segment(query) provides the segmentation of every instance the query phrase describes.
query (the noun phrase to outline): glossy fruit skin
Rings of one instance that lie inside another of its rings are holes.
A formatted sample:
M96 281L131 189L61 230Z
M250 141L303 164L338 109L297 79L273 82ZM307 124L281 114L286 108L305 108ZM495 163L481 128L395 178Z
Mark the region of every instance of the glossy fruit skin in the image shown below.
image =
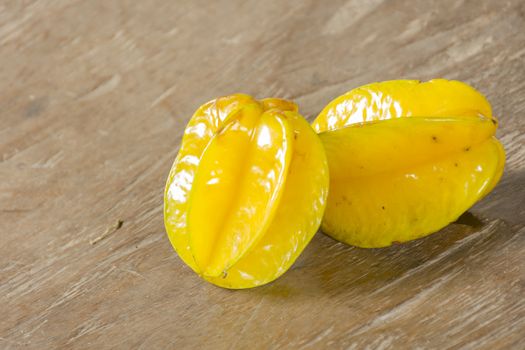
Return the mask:
M497 126L489 104L481 94L464 83L439 79L423 83L404 80L370 84L351 91L330 102L313 123L314 129L319 133L327 154L330 171L330 188L327 206L322 224L322 231L336 239L351 245L367 248L385 247L394 243L410 241L437 231L456 219L493 189L502 175L505 159L503 147L494 136Z
M291 266L318 229L326 203L328 191L328 166L321 142L309 124L300 116L294 103L279 99L265 99L258 101L247 95L239 94L212 100L199 108L188 123L179 152L168 177L164 198L164 214L166 230L173 246L182 260L204 279L218 286L235 289L255 287L276 279Z
M443 79L434 79L427 82L421 82L417 80L397 80L373 83L356 88L336 98L327 105L312 123L314 130L321 132L339 129L343 127L366 122L385 120L403 117L450 117L457 116L462 117L469 116L476 117L480 115L489 118L493 118L490 104L483 95L469 85L459 81L451 81Z

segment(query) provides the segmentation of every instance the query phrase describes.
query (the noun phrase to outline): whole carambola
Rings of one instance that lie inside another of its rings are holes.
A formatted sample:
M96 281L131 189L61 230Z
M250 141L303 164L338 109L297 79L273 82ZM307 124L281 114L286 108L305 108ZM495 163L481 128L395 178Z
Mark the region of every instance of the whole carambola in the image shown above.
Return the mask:
M283 274L293 263L319 228L328 192L328 167L324 151L319 138L305 119L298 114L296 104L280 99L265 99L258 101L249 96L239 94L216 99L205 104L196 111L186 128L179 153L170 172L166 186L164 201L165 226L172 245L184 262L203 278L212 283L226 288L248 288L268 283Z
M323 232L342 242L361 247L381 247L422 237L438 230L453 221L492 190L502 175L505 159L504 151L500 143L494 136L498 124L487 101L478 91L463 83L439 79L423 83L412 80L389 81L367 85L348 92L328 104L313 123L314 129L319 133L327 155L330 172L330 189L322 227Z

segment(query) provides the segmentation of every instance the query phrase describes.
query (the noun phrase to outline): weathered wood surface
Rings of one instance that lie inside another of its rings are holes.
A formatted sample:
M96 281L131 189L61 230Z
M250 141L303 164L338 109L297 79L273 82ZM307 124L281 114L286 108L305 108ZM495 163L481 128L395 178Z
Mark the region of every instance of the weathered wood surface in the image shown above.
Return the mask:
M0 349L95 348L211 348L428 348L525 349L525 1L502 1L222 1L141 1L3 0L0 6ZM254 290L227 291L203 282L178 259L164 233L161 208L163 186L186 122L198 105L217 96L243 91L259 97L277 96L295 99L310 120L335 96L363 83L399 78L429 79L435 77L465 80L487 94L502 125L498 133L508 153L506 172L497 189L471 211L475 215L423 240L386 249L366 250L347 247L319 233L291 270L276 282Z

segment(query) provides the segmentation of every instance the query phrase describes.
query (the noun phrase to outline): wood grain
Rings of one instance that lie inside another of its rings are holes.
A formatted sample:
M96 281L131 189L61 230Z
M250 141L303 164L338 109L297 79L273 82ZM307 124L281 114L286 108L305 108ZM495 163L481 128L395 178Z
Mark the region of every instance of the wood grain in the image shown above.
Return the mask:
M525 1L500 1L215 1L123 1L26 0L0 2L0 349L106 349L207 348L211 349L274 348L312 349L317 348L380 349L394 348L473 349L525 349ZM475 215L422 240L385 249L365 250L344 246L319 233L290 271L271 285L244 291L226 291L201 281L175 255L165 235L162 218L162 194L164 182L179 145L184 126L197 106L212 98L236 92L295 99L310 120L335 96L367 82L403 78L427 79L437 77L463 80L483 91L491 102L501 125L498 134L507 151L507 168L499 186L470 212Z

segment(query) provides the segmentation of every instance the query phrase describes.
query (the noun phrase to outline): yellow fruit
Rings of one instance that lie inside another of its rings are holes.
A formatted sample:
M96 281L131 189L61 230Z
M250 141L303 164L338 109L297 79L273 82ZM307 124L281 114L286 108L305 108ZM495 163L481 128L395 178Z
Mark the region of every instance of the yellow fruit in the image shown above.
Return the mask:
M371 84L351 91L329 103L313 123L314 129L319 132L327 155L330 172L330 187L328 202L322 224L323 232L343 242L361 247L381 247L422 237L440 229L456 219L491 190L500 179L504 165L504 150L494 136L497 123L485 98L470 86L457 81L435 80L424 83L402 80Z
M328 189L328 168L323 148L318 137L308 123L298 114L296 105L288 101L277 99L255 100L249 96L239 94L213 100L199 108L187 126L180 150L168 177L164 200L165 225L170 241L182 260L207 281L226 288L250 288L267 283L277 278L291 266L318 229L325 206Z

